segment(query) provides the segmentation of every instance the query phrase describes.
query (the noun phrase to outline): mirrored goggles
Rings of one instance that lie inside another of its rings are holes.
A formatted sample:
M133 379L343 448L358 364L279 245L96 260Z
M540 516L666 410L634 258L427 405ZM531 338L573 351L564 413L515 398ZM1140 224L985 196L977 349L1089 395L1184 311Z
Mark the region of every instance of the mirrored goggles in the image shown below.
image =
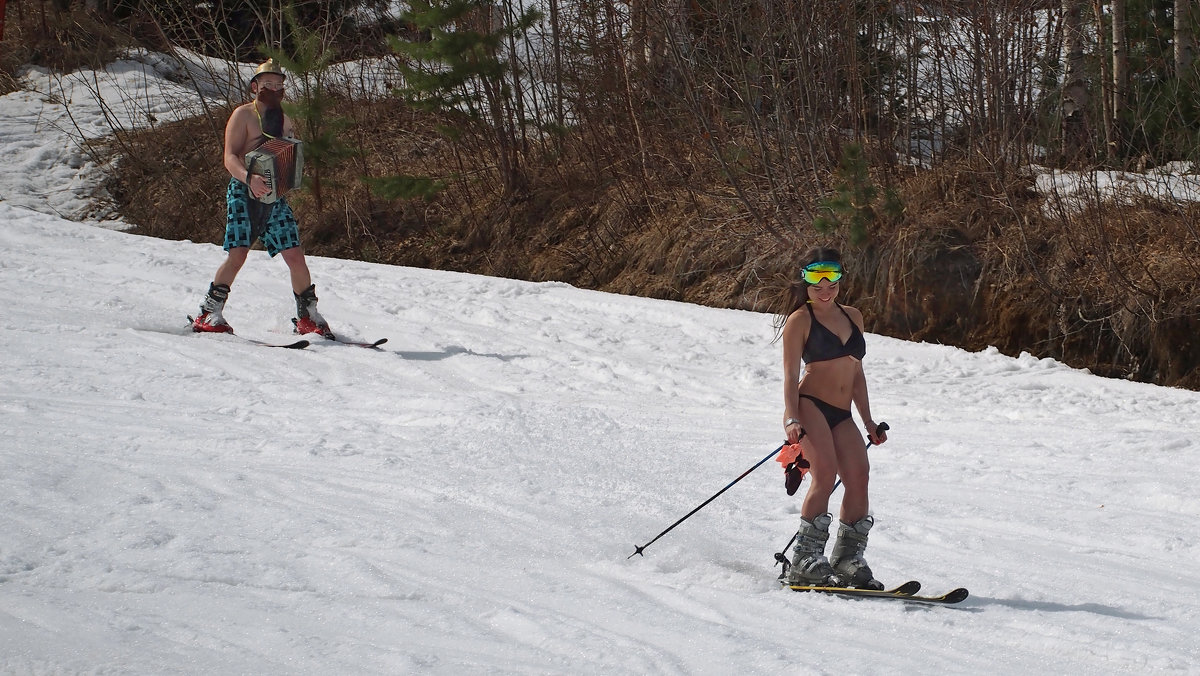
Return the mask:
M802 276L805 282L810 285L817 285L822 280L826 279L833 283L839 282L843 275L843 270L839 262L816 262L808 265L803 268Z

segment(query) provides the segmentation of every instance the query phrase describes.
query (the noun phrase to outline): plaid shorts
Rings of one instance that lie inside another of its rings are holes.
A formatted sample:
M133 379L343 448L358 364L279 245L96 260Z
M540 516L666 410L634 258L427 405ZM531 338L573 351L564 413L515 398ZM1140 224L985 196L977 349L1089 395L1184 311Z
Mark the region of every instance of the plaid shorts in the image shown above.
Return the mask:
M281 198L272 204L266 205L252 199L246 184L231 178L227 191L227 220L224 244L225 251L239 247L250 247L256 240L261 239L269 255L273 257L280 252L300 245L298 224L286 200Z

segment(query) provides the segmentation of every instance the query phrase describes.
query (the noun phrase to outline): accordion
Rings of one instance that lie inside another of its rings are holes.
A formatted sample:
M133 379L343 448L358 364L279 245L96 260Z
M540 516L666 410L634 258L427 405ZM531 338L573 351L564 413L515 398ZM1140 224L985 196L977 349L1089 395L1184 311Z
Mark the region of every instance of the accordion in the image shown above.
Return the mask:
M296 139L270 138L253 150L246 153L245 162L249 174L263 176L271 190L257 200L263 203L272 204L289 191L300 187L302 177L303 163L302 142Z

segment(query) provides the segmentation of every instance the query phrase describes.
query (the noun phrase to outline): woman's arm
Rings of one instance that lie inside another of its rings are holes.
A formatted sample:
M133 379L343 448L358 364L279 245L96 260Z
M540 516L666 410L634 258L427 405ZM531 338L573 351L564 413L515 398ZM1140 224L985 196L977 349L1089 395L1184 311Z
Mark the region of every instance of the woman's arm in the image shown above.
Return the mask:
M852 387L852 400L862 420L869 439L873 444L879 444L886 441L886 432L879 430L877 425L873 420L870 408L868 390L863 366L861 361L856 361L857 366ZM855 324L861 332L865 333L864 322L861 312L854 308L846 307L847 314Z
M852 387L852 400L863 422L871 442L876 443L874 438L876 425L871 416L869 399L864 369L860 360L856 364L856 370Z
M788 317L782 332L784 408L784 425L789 443L797 443L802 428L799 422L799 392L798 387L800 376L803 348L806 342L810 324L807 314L797 311Z

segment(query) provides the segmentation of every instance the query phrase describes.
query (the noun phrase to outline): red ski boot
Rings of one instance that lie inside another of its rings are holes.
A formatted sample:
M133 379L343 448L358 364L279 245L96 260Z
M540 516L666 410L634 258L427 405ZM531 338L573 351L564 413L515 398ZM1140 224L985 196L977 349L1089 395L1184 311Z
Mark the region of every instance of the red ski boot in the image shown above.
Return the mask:
M317 309L317 298L315 292L315 285L310 285L302 294L295 294L298 317L292 319L297 333L302 335L315 333L331 340L335 338L327 323Z
M230 290L228 285L211 283L207 294L200 307L200 314L193 320L192 327L193 331L201 332L233 333L233 328L223 319L222 312Z
M328 326L323 321L319 321L319 315L310 314L310 316L302 318L293 318L296 333L301 334L311 334L316 333L328 339L334 339L334 335Z
M201 314L193 320L192 326L193 332L202 332L233 333L233 328L224 320L219 311L214 312L205 312Z

